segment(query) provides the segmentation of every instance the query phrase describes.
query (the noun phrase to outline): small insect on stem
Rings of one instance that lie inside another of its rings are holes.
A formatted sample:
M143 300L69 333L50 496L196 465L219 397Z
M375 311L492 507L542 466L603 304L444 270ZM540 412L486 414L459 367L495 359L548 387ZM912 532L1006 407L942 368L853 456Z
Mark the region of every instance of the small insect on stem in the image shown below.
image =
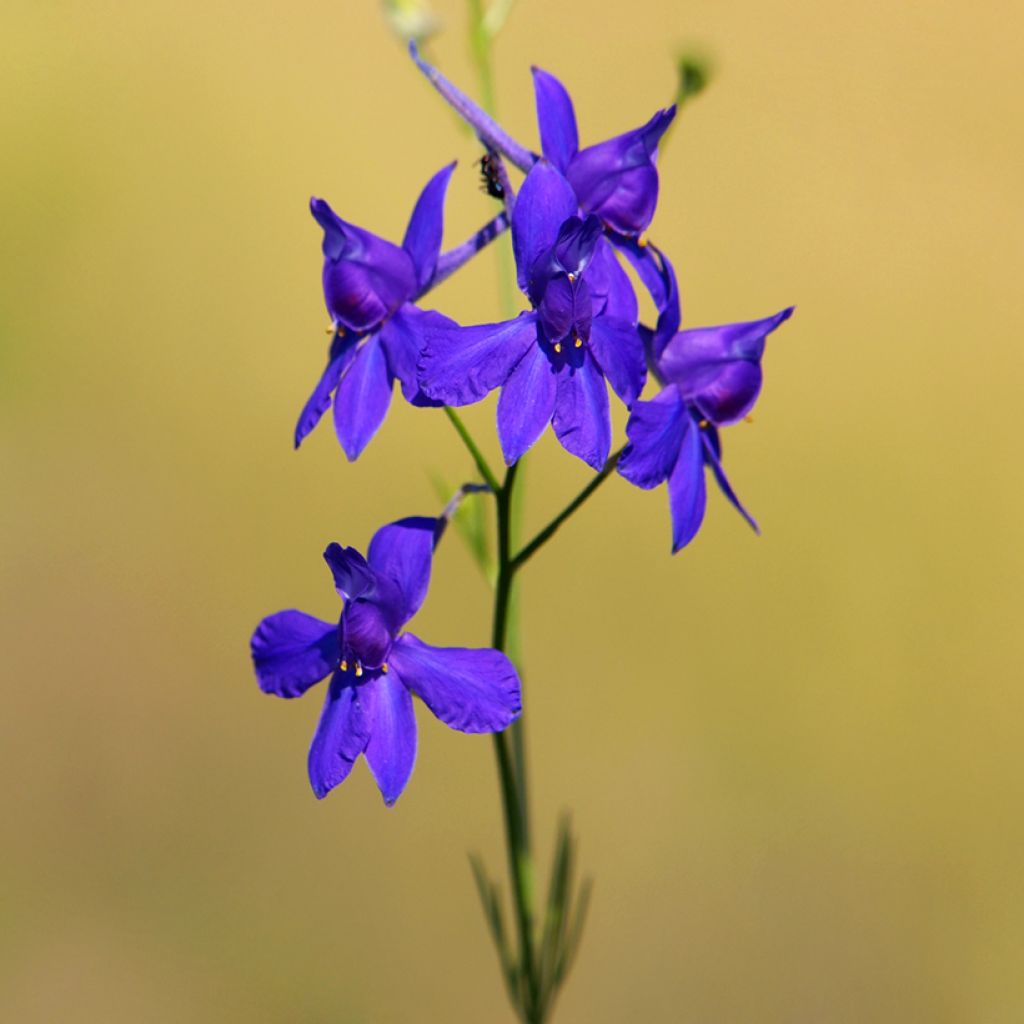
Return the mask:
M481 177L481 190L486 192L490 196L496 199L504 199L505 191L501 181L498 166L498 159L489 153L485 153L480 159Z

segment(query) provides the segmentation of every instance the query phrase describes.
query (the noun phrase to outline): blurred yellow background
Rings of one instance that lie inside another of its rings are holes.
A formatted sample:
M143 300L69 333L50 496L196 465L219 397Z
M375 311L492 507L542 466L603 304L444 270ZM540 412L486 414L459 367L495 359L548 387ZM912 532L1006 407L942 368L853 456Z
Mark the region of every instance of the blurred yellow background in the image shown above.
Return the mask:
M1013 1022L1024 1019L1024 653L1021 441L1024 67L1018 4L671 0L588 5L519 0L496 49L501 121L534 144L530 62L559 74L573 92L585 141L637 126L672 97L677 46L703 43L719 72L708 91L684 110L662 156L662 200L651 235L676 261L689 326L759 317L796 302L797 316L770 339L757 422L726 433L726 467L765 531L757 540L715 491L696 544L671 559L666 495L611 481L524 575L526 679L536 824L545 866L558 809L572 807L596 888L588 934L555 1018L563 1022L678 1021L720 1024ZM364 766L322 804L310 794L304 760L321 698L279 702L258 693L248 660L248 634L261 616L284 606L337 614L320 551L332 539L362 547L380 522L438 508L429 472L463 479L470 468L443 416L395 403L384 429L357 464L347 465L326 421L295 454L290 430L326 356L318 232L305 205L315 192L353 221L399 240L418 188L447 160L461 159L449 199L448 243L460 241L495 209L477 189L476 148L413 67L372 2L242 3L237 0L5 0L0 18L0 404L3 483L0 1020L15 1022L465 1022L510 1020L465 858L470 848L503 866L491 743L451 733L423 712L418 769L396 809L385 810ZM488 596L458 541L442 547L431 598L413 628L433 643L486 643ZM548 436L528 461L528 523L539 526L589 475ZM489 254L435 295L438 306L467 323L495 316L495 259ZM431 54L453 78L475 91L459 0L437 2L445 27ZM491 404L469 417L494 454Z

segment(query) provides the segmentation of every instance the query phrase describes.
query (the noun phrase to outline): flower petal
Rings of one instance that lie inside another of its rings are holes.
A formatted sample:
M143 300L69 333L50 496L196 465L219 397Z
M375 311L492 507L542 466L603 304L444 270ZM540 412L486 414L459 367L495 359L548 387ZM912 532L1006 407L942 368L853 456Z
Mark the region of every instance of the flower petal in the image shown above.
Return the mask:
M368 742L373 711L374 695L372 682L357 686L350 685L339 671L330 681L324 705L308 756L308 773L315 795L321 799L348 776L356 759L364 750Z
M327 307L333 321L358 332L369 331L416 292L416 276L411 257L405 250L365 230L343 221L325 201L314 197L311 201L311 212L324 231L323 249L324 253L323 284Z
M445 195L456 162L452 162L434 175L424 188L419 197L410 219L403 242L403 247L411 258L415 269L418 288L424 288L433 276L442 244Z
M337 624L328 623L296 610L286 610L264 618L251 638L251 653L259 685L264 692L287 698L300 696L311 686L328 676L337 666L340 655Z
M552 418L556 393L556 376L548 358L539 345L534 344L527 351L502 388L497 407L498 432L506 464L512 465L534 444Z
M385 350L390 375L399 379L405 400L417 406L435 406L440 404L423 393L419 386L417 365L425 343L427 329L449 329L459 327L455 322L437 312L421 310L411 304L405 304L380 328L380 338Z
M360 552L351 547L345 548L333 541L325 550L323 556L332 573L336 590L341 597L349 602L373 591L375 584L374 574Z
M651 296L659 313L655 329L651 334L651 352L654 359L658 359L666 345L679 329L681 318L678 284L673 266L664 253L651 243L641 247L635 239L616 236L614 244L618 250L624 254L635 269Z
M411 56L419 68L442 96L471 127L484 144L500 152L522 171L527 172L537 159L534 154L516 142L484 111L436 69L421 58L414 42L410 42L409 50Z
M618 462L617 471L633 484L644 489L656 487L668 478L677 462L683 439L691 419L675 387L669 385L652 400L636 402L632 407L626 430L629 441Z
M691 417L687 414L685 432L682 439L678 460L668 480L668 491L673 530L673 553L677 552L691 541L699 530L706 509L706 487L704 469L703 446L700 436L700 429Z
M537 67L532 67L537 115L543 155L564 174L571 159L579 149L577 125L572 100L562 83L552 75Z
M590 344L593 355L615 392L628 407L637 399L643 388L646 377L646 362L642 341L635 325L611 316L601 316L592 321L590 331Z
M374 572L391 580L398 589L400 595L399 624L404 624L418 611L428 591L435 537L439 526L437 518L409 517L382 527L375 534L368 548L368 563Z
M334 406L334 423L337 436L349 460L356 460L379 428L385 417L391 400L392 382L379 336L373 333L366 340L337 387Z
M717 424L728 424L743 418L755 404L762 385L761 361L767 336L792 315L791 306L772 317L756 321L682 331L675 335L662 352L659 367L664 376L678 385L685 397L697 404L705 416Z
M364 751L367 762L387 806L392 806L404 790L414 766L417 746L417 731L412 697L395 672L389 672L380 676L371 683L374 689L374 707L369 740Z
M578 368L567 367L558 374L553 426L560 442L566 450L580 458L596 470L602 469L610 453L611 433L608 393L605 381L592 355L584 349L585 355Z
M638 317L638 304L630 279L616 257L613 247L606 237L599 239L585 278L591 290L595 314L613 316L636 325Z
M431 327L425 331L425 345L418 367L419 383L425 394L448 405L459 406L479 401L495 388L503 384L530 346L536 343L536 315L531 312L502 323L465 327Z
M562 174L544 159L536 164L527 176L520 190L512 217L512 239L517 269L519 288L527 294L533 295L533 283L531 279L535 263L552 249L558 239L560 230L565 221L577 214L578 203L573 188Z
M302 441L314 428L330 405L331 396L345 370L350 364L356 353L357 341L355 337L347 333L337 335L331 350L332 355L316 387L304 407L297 422L294 437L295 448L299 447Z
M638 235L649 226L657 204L658 178L654 157L658 141L673 119L676 111L673 107L659 112L643 127L581 150L571 161L566 173L583 209L600 217L611 229L627 235Z
M704 443L704 455L706 463L710 466L719 487L727 499L737 510L758 536L761 532L757 522L745 508L734 491L727 477L721 462L721 452L716 429L712 426L702 432L702 439Z
M484 733L504 730L521 712L520 683L514 666L503 653L490 649L437 648L424 643L412 634L403 634L393 649L391 664L406 686L422 699L435 716L452 728L467 733Z

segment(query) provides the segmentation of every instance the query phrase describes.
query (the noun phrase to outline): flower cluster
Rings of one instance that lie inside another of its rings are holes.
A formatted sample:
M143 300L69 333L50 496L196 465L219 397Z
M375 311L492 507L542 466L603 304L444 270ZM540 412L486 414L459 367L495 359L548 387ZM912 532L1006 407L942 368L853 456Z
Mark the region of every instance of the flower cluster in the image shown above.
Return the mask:
M323 291L332 326L327 365L299 417L294 440L298 447L331 405L337 438L350 461L360 456L385 419L396 380L413 406L463 406L498 390L497 431L506 464L513 467L550 425L565 450L605 476L613 470L641 489L667 484L675 552L693 540L705 515L707 471L750 526L757 528L724 474L719 429L747 417L761 390L764 341L792 312L792 307L766 319L683 331L676 271L664 252L646 238L658 200L657 145L675 117L675 107L659 110L638 129L581 148L573 103L565 87L545 70L532 70L541 152L523 147L411 46L412 57L429 81L473 130L482 144L487 189L505 208L460 246L442 251L445 197L455 164L443 168L424 186L400 246L341 219L323 198L311 200L311 213L323 232ZM444 519L413 518L386 525L373 537L366 557L334 543L323 553L345 606L336 625L290 610L265 618L252 637L252 657L262 690L283 697L296 697L329 676L324 708L309 755L309 774L315 794L322 797L345 778L360 754L364 755L387 804L394 803L410 776L417 746L411 696L418 696L445 724L464 732L500 732L520 713L520 689L515 669L500 650L434 649L402 629L425 598L433 553ZM518 284L529 308L507 321L465 326L420 305L434 288L505 230L510 228ZM626 445L613 456L609 388L629 411ZM631 266L657 310L654 327L640 324L638 299L624 264ZM516 192L505 162L524 176ZM657 393L641 400L650 375Z

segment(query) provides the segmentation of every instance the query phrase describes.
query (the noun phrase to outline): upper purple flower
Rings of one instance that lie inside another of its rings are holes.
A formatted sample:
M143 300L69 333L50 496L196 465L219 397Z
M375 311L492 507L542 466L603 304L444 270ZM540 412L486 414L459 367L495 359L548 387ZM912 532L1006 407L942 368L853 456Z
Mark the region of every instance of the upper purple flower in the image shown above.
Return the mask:
M334 398L334 424L338 438L349 460L356 460L381 424L388 410L395 378L399 379L405 399L416 405L434 404L420 393L416 380L416 364L425 325L450 322L439 314L420 310L412 303L508 226L502 214L466 243L440 257L445 194L455 163L439 171L423 189L411 216L401 247L341 219L323 199L311 199L311 213L323 230L323 289L334 332L326 369L302 411L295 429L296 448L318 422Z
M667 480L673 529L673 554L690 542L699 530L706 508L705 466L710 468L721 490L756 532L757 524L740 502L724 473L718 428L741 420L752 410L762 386L761 360L767 336L793 314L793 306L772 317L756 321L682 331L660 346L654 331L656 373L666 386L653 400L637 402L632 408L626 430L629 442L619 461L617 470L629 481L643 488L653 488Z
M606 463L610 448L611 430L605 377L628 406L641 392L646 374L642 343L636 326L636 300L603 237L600 221L592 215L583 220L577 214L577 198L567 179L545 159L531 169L516 201L512 217L512 238L520 287L529 298L533 309L508 322L461 328L455 325L430 325L425 331L426 343L420 361L419 383L426 395L452 406L476 402L499 386L498 431L506 462L511 465L525 453L551 421L562 446L598 470Z
M400 630L420 607L428 591L433 549L440 524L435 518L407 518L381 528L372 538L366 560L354 549L331 543L323 554L345 603L339 622L326 622L292 609L264 618L251 639L251 652L261 690L284 698L298 697L314 684L330 675L325 703L309 754L308 771L314 792L320 799L346 778L359 755L364 754L387 806L400 796L412 772L418 742L411 695L417 695L443 723L468 734L504 730L521 713L520 684L514 667L504 654L490 649L435 648Z
M660 110L642 127L580 150L574 107L566 89L552 74L533 67L534 85L542 155L568 178L584 214L594 214L610 232L636 238L651 224L657 202L658 178L655 162L658 142L675 117L675 106ZM414 43L409 49L416 63L440 93L474 129L485 144L505 155L514 164L526 173L540 157L515 141L485 112L439 72L420 57Z

